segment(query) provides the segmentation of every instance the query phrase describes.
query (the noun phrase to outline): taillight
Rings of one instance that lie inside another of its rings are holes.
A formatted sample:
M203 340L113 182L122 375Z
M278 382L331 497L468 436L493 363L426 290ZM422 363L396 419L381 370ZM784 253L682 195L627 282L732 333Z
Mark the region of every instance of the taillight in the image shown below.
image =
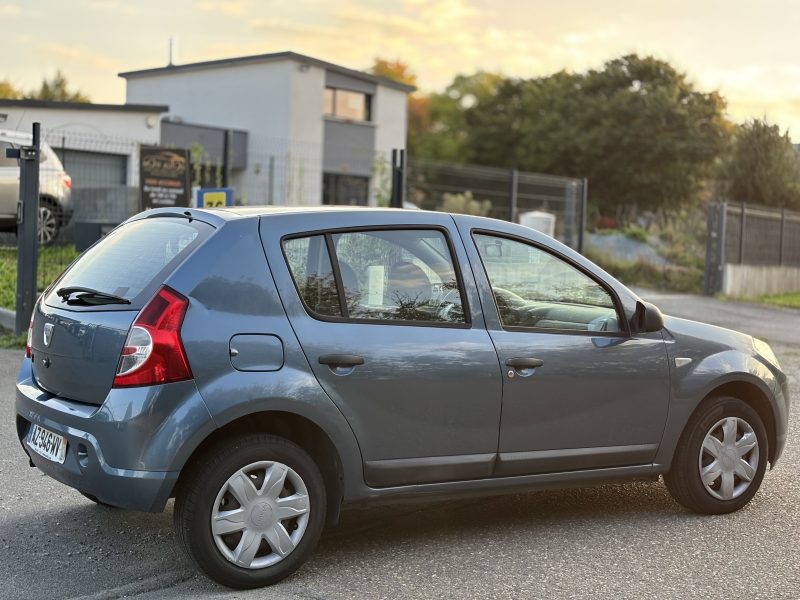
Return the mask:
M66 189L71 189L72 182L71 177L71 176L63 172L62 176L62 180L63 184Z
M132 325L121 353L116 376L112 387L148 386L191 379L192 375L180 337L180 329L188 304L188 299L166 286L159 291L141 311Z
M32 350L31 352L33 331L34 317L36 308L34 306L34 310L31 317L27 334L27 338L25 350L25 354L26 358L32 358Z

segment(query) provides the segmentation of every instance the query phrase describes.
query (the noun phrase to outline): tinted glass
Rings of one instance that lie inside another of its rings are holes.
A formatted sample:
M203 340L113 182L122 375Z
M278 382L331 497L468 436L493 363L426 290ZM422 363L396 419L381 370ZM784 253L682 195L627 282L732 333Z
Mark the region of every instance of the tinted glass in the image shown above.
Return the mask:
M175 265L194 247L212 231L212 227L202 222L173 218L145 219L133 222L116 229L79 257L58 283L57 288L77 286L86 287L132 300L153 282L160 273L165 278L167 274L162 272ZM55 294L56 288L47 298L47 303L56 306L61 305L61 299Z
M488 235L475 235L475 240L493 291L502 325L512 327L528 327L544 329L616 332L620 330L614 303L609 292L595 281L565 261L534 246L516 241Z
M341 309L335 280L324 236L317 236L291 239L284 241L283 248L291 273L300 295L308 309L317 314L325 316L341 316Z
M465 323L464 306L449 248L443 233L435 230L393 230L336 234L332 235L341 274L349 317L356 319L396 320L453 323Z

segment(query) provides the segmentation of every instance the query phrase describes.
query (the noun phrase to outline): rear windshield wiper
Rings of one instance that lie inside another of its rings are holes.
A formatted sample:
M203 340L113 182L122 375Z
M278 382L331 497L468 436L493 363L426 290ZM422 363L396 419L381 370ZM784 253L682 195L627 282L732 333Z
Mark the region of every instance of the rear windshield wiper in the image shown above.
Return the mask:
M70 305L77 304L96 305L115 304L131 304L130 300L119 296L85 287L75 286L61 287L55 292L63 301Z

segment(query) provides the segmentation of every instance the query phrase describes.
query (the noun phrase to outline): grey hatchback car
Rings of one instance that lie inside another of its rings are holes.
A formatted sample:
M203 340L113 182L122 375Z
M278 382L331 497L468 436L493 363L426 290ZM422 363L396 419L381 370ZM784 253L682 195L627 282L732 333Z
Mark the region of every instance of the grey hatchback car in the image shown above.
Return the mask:
M226 586L245 588L271 584L294 572L312 553L325 524L336 522L342 506L410 498L444 498L662 476L678 503L703 514L728 513L748 503L785 446L789 405L786 379L770 346L745 334L665 316L588 260L553 239L518 225L484 218L431 212L334 208L157 209L136 215L85 252L44 293L36 305L16 386L17 432L32 465L98 503L145 511L161 511L174 496L174 523L181 545L203 572Z

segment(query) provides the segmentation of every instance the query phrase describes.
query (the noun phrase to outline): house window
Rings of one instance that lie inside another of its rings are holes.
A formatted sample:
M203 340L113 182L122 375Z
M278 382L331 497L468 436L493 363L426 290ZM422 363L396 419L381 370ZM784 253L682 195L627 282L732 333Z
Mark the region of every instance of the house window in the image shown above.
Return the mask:
M331 116L349 120L362 121L371 121L371 96L368 94L346 90L333 88L326 88L324 96L324 115Z
M368 196L369 178L360 176L347 175L328 173L324 173L323 178L323 204L328 205L339 205L366 206L368 201Z

